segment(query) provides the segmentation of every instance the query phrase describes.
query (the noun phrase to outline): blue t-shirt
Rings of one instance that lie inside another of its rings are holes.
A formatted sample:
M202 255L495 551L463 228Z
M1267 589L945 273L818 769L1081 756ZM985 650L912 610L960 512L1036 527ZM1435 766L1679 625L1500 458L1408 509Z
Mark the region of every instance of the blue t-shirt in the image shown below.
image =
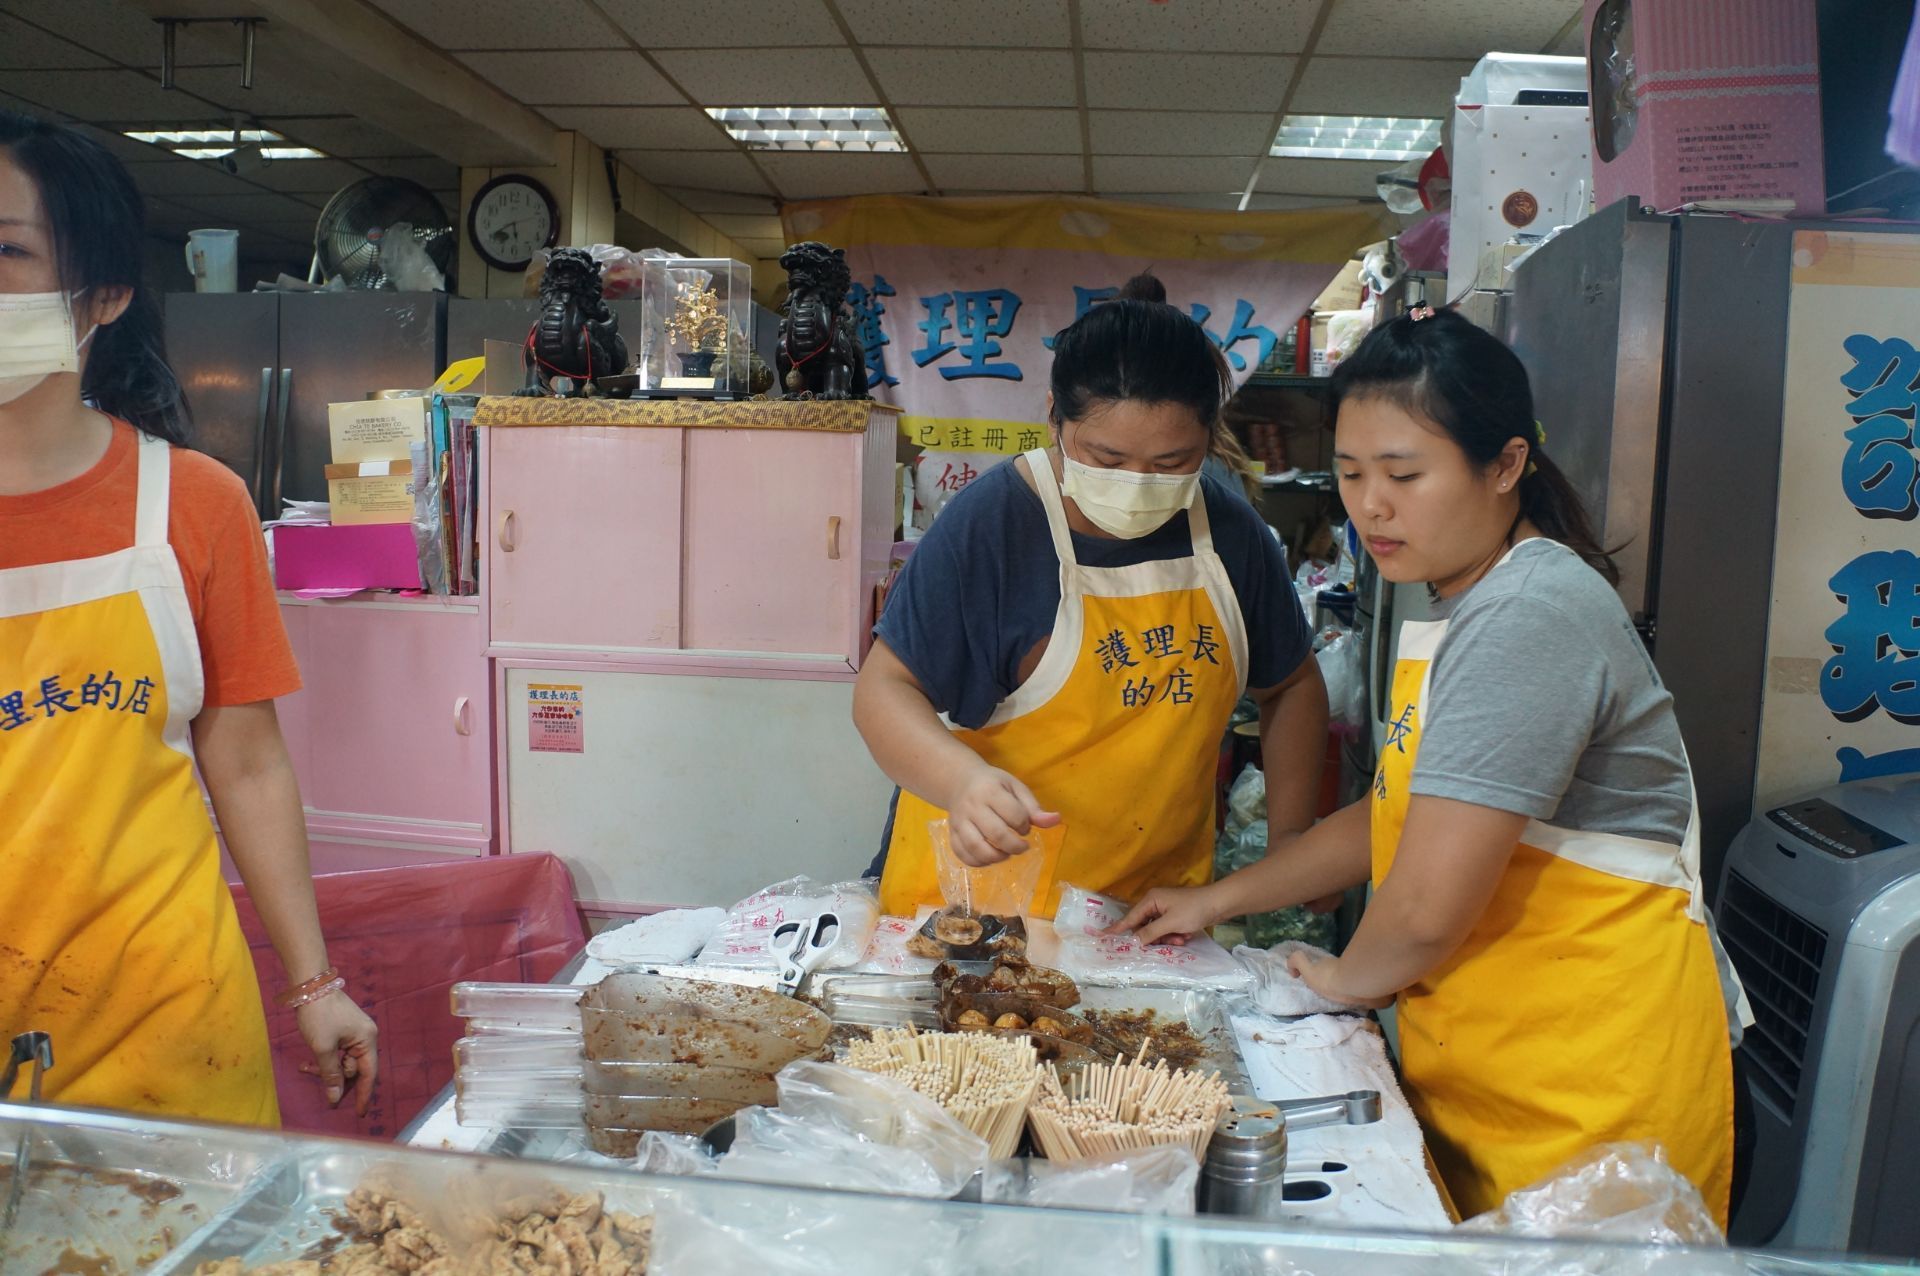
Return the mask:
M1041 499L1010 461L985 473L952 498L902 569L875 630L918 680L935 707L960 728L979 728L1017 687L1019 665L1030 649L1051 635L1060 599L1059 566ZM1215 545L1239 602L1249 643L1248 687L1268 688L1285 680L1311 653L1311 632L1286 569L1283 550L1245 496L1203 472L1201 482ZM1083 565L1108 568L1192 555L1188 516L1184 511L1146 537L1124 540L1073 534L1074 552Z

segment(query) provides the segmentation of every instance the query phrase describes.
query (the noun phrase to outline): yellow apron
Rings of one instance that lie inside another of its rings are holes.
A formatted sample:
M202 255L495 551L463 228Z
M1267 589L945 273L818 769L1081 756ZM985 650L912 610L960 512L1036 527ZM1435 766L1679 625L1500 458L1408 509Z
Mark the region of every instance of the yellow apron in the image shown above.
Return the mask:
M1047 451L1026 453L1061 566L1061 598L1047 650L1032 674L978 730L955 730L956 736L988 763L1026 783L1043 806L1063 814L1063 829L1035 896L1035 915L1053 916L1062 882L1131 900L1154 886L1204 884L1213 876L1214 794L1220 743L1233 709L1246 689L1246 633L1237 597L1213 543L1203 494L1188 507L1192 556L1106 569L1077 563L1063 501ZM941 903L927 826L946 813L911 793L901 792L882 879L881 904L888 914L911 916L919 905Z
M1699 888L1698 809L1682 846L1529 823L1482 918L1448 961L1398 996L1396 1018L1404 1078L1436 1163L1463 1218L1485 1212L1598 1143L1646 1140L1661 1144L1673 1165L1696 1185L1723 1228L1727 1222L1733 1146L1733 1086L1728 1016ZM1407 812L1433 658L1448 622L1405 622L1392 687L1393 714L1372 794L1372 880L1377 887L1391 871Z
M168 542L169 445L143 436L139 447L134 546L105 556L0 571L0 1034L35 1029L51 1032L56 1060L44 1087L49 1101L274 1126L278 1117L263 1010L250 954L221 872L218 848L194 771L189 727L202 705L204 685L196 633L179 564Z

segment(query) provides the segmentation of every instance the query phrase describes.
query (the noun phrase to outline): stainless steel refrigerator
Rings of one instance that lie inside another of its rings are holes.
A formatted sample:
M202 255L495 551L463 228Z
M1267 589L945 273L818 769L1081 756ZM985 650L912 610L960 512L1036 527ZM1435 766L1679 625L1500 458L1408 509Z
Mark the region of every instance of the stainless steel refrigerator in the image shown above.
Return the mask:
M331 456L327 404L362 399L371 391L431 386L446 365L446 295L366 291L335 293L168 293L165 309L167 349L188 397L199 448L223 461L247 482L262 518L277 517L283 499L327 500L324 468Z

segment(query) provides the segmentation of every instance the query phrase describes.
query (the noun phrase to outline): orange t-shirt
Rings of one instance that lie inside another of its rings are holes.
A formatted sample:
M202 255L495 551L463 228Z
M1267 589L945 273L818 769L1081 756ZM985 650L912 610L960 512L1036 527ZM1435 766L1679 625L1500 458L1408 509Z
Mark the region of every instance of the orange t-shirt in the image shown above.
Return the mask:
M264 540L248 491L240 479L213 457L179 448L172 450L168 539L180 562L204 668L206 706L229 706L273 699L299 691L301 682L270 577ZM127 548L133 543L137 479L137 434L129 424L115 420L112 439L103 458L80 477L36 493L0 497L0 570L99 556Z

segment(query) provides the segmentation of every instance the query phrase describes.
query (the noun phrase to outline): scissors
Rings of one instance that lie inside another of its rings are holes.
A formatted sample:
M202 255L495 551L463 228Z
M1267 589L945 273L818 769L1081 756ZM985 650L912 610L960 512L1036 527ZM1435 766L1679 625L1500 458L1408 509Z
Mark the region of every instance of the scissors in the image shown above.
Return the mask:
M779 962L779 990L785 996L798 996L810 974L824 964L840 933L840 920L835 912L823 912L815 917L783 922L772 931L770 950Z

